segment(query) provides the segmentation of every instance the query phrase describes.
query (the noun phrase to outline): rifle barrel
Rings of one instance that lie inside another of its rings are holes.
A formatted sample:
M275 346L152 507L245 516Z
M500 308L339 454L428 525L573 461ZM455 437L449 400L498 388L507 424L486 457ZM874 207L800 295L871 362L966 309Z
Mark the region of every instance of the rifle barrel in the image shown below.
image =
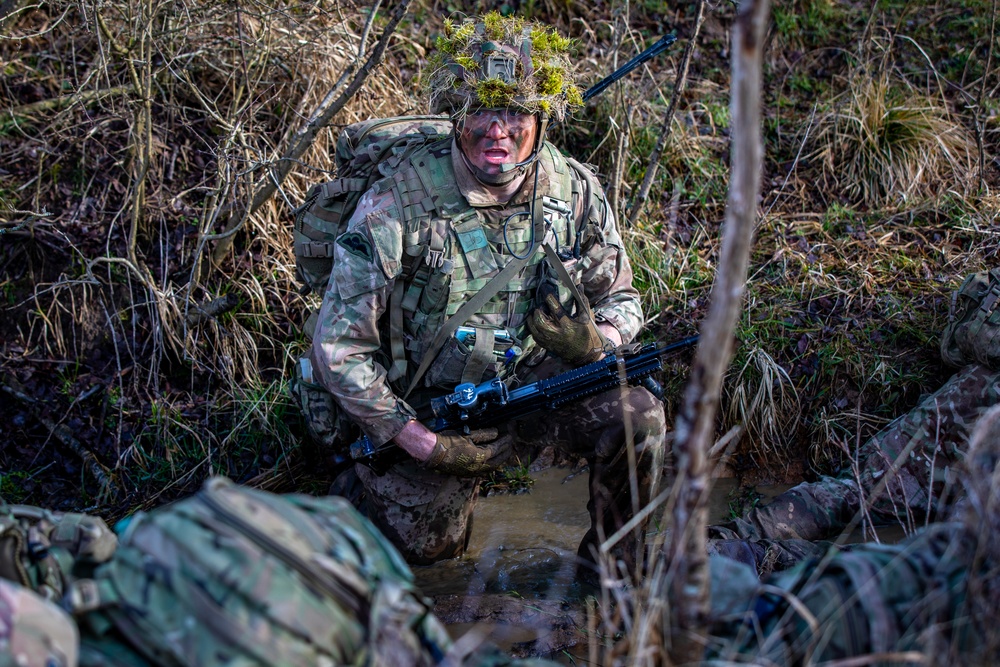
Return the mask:
M672 33L662 37L648 48L628 61L616 70L586 90L582 97L584 102L601 93L613 83L626 75L639 66L658 55L665 50L676 41L676 34Z

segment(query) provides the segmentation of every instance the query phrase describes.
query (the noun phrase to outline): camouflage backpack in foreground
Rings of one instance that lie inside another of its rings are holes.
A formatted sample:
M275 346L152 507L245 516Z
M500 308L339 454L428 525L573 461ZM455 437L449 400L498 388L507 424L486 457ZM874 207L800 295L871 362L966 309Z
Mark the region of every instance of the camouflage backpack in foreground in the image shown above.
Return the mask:
M93 582L78 582L70 599L84 629L84 664L122 664L121 638L156 666L261 665L356 665L415 666L437 664L450 644L447 633L415 591L410 571L394 548L342 498L316 498L303 495L277 495L234 485L223 477L207 481L201 492L187 499L131 518L121 533L121 545L113 560L99 569Z
M304 203L294 211L294 252L296 259L296 276L303 285L303 294L325 292L332 267L335 240L343 232L361 197L375 182L397 171L417 148L448 135L453 127L448 116L411 116L368 120L347 126L339 136L336 148L337 178L311 187Z
M941 354L945 361L956 366L978 363L993 369L1000 369L1000 311L998 301L1000 297L1000 269L994 269L988 272L975 273L967 278L953 296L950 318L941 338Z

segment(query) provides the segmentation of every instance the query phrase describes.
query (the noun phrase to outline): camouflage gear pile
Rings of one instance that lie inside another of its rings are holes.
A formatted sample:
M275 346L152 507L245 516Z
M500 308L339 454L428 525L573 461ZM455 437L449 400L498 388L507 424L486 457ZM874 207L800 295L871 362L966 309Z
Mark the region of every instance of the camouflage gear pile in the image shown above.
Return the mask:
M993 369L1000 369L1000 311L997 307L1000 299L1000 267L991 271L973 274L967 278L953 296L949 322L941 337L941 354L945 361L955 366L977 363Z
M110 559L117 546L117 539L102 519L82 514L54 512L31 506L8 505L0 501L0 577L33 590L48 600L60 600L73 580L90 576L96 566Z
M781 494L767 504L756 507L741 519L709 529L712 537L779 540L791 538L809 540L829 538L843 530L865 506L872 522L885 524L891 522L914 523L935 515L945 508L954 489L954 467L964 456L972 429L979 417L990 407L1000 402L1000 373L979 364L962 369L937 391L864 444L857 455L858 476L848 469L837 478L824 477L817 481L800 484Z
M862 544L808 559L788 571L757 583L755 571L721 557L711 560L712 639L708 655L725 664L748 662L785 665L837 661L868 665L876 659L911 664L993 665L1000 645L994 625L1000 606L996 565L1000 556L1000 493L1000 405L987 412L977 421L960 474L961 500L952 507L947 522L931 525L896 545Z
M754 572L724 558L712 558L712 625L709 657L724 664L744 663L784 665L813 664L879 654L927 650L929 641L945 644L957 655L969 655L979 642L967 604L969 585L989 568L976 566L976 540L963 523L937 524L896 545L867 544L821 559L810 559L759 584ZM921 663L925 660L910 658L908 662Z
M115 558L97 571L93 582L75 582L71 595L75 612L87 614L88 646L96 655L119 638L154 664L203 666L219 664L278 665L362 664L373 665L433 665L439 662L451 643L442 625L430 614L426 603L415 591L411 574L397 552L343 499L293 495L279 496L234 485L218 477L207 482L201 492L188 499L131 518L125 526Z
M0 578L0 667L76 667L78 659L78 630L69 616L54 604L45 600L30 590Z

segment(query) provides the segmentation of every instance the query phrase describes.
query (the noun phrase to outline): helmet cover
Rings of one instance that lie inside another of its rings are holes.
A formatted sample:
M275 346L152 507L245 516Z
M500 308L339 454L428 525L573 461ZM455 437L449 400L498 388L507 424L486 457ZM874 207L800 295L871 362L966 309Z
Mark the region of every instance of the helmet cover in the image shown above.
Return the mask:
M583 105L581 90L573 82L573 62L570 58L572 41L540 23L527 21L519 17L504 17L494 10L479 19L467 18L459 22L445 20L444 34L438 37L426 85L429 91L431 111L459 116L478 108L511 108L530 113L544 113L556 121L561 121L570 110Z

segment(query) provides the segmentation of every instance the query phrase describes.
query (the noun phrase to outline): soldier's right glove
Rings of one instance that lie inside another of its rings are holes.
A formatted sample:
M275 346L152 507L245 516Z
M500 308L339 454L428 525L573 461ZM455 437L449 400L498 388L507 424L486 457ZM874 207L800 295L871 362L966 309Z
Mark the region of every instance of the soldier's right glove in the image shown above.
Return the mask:
M528 316L527 323L534 339L540 346L571 364L579 366L596 361L603 356L603 341L598 332L589 308L571 317L558 300L558 290L544 283L538 290L543 304L537 308Z
M453 431L444 431L436 434L436 444L425 465L437 472L462 477L478 477L485 476L503 467L513 453L513 437L507 434L500 436L496 428L475 430L466 436Z

